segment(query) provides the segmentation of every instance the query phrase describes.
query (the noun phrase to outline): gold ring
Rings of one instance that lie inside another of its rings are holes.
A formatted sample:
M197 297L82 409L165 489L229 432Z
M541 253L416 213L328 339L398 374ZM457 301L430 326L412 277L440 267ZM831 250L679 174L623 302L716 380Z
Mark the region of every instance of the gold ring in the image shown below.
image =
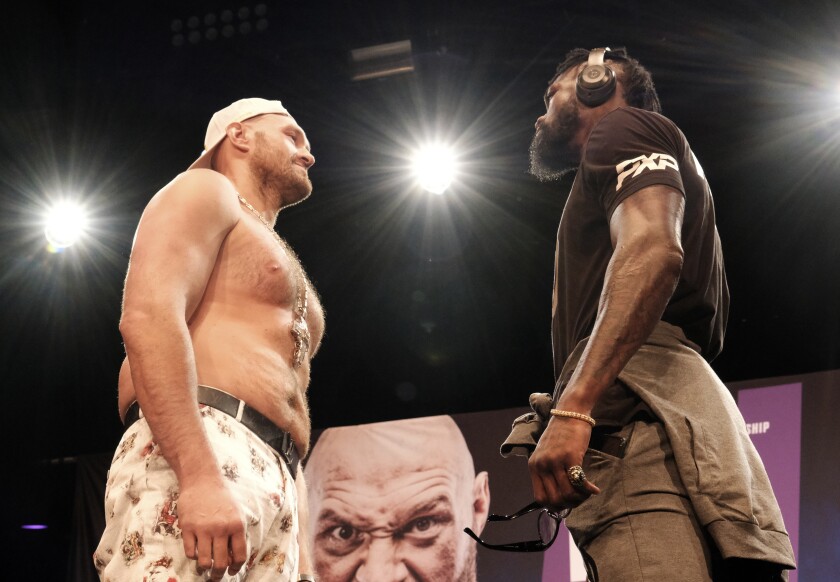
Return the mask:
M567 473L570 482L573 487L578 488L583 487L587 479L584 471L582 467L578 465L567 468Z

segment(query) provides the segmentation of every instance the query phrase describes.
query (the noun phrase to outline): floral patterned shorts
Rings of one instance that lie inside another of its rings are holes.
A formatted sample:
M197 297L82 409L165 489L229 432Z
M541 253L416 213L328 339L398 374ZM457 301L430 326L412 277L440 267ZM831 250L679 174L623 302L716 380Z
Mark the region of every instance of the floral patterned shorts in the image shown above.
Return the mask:
M105 493L106 528L93 558L102 582L181 582L207 579L196 573L196 561L186 558L177 517L178 483L174 473L160 452L145 419L141 418L126 431L119 444L110 468ZM200 409L203 422L215 454L233 493L246 514L249 560L236 576L224 575L224 582L257 581L296 581L298 574L298 516L295 484L286 465L274 451L246 427L224 413L204 405Z

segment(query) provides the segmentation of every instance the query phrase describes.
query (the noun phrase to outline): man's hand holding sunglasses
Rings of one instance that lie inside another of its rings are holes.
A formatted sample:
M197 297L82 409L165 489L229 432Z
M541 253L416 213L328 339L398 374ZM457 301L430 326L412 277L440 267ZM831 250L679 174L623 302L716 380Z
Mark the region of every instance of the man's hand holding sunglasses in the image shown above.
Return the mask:
M591 496L599 494L601 490L593 483L586 479L581 467L590 440L593 421L579 418L586 415L565 416L558 413L564 412L555 409L549 422L528 462L536 502L543 507L556 510L570 509L578 506Z
M465 532L483 547L494 550L521 552L544 551L552 545L556 539L561 521L576 507L591 496L602 492L595 484L587 480L581 466L584 454L588 446L594 421L589 415L552 408L550 420L529 460L529 466L536 501L509 515L489 514L488 522L510 522L530 516L537 515L536 532L534 539L502 543L490 542L481 538L469 528L464 528Z

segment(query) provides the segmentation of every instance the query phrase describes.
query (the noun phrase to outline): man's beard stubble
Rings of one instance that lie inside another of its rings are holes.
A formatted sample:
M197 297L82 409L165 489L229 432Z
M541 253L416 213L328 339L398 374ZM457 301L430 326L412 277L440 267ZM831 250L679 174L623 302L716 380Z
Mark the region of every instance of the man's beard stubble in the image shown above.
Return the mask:
M559 110L552 121L543 123L536 131L529 148L530 160L529 172L542 182L557 180L567 173L576 169L580 161L579 151L570 144L579 128L580 122L577 100L570 100Z
M470 544L462 572L455 582L477 582L477 548L476 544Z
M311 194L312 186L308 176L304 177L297 175L293 158L284 159L272 150L263 134L258 132L256 139L256 147L254 155L251 159L249 166L262 195L272 202L279 208L284 208L301 202Z

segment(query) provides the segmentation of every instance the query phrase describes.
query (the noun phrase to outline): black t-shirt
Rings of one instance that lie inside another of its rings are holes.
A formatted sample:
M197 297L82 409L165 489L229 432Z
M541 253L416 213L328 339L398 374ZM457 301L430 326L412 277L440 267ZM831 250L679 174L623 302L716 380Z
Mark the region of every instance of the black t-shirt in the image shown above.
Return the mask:
M701 348L702 354L709 362L720 353L727 321L729 297L711 193L701 167L683 134L673 122L656 113L628 107L618 109L606 115L593 129L585 146L580 165L560 222L556 249L552 328L556 377L577 343L592 332L607 267L613 251L609 228L610 217L621 202L642 188L653 185L668 185L685 196L685 211L682 232L684 262L678 285L661 319L683 329L687 337Z

